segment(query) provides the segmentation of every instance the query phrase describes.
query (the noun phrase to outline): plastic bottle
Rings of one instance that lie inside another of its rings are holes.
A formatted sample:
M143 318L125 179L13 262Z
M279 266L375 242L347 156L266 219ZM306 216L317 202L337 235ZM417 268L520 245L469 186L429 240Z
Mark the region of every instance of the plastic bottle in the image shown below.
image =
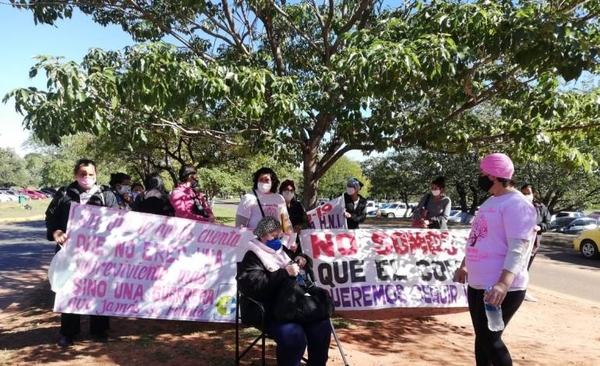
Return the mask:
M501 306L493 306L488 304L484 302L485 311L486 315L488 324L488 329L495 332L504 330L504 323L502 315L502 311ZM486 295L492 289L489 286L485 293Z

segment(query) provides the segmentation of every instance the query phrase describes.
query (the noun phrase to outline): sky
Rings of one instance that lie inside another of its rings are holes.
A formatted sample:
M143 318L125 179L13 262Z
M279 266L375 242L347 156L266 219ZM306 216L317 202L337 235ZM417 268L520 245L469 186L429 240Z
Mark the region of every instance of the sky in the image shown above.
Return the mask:
M107 50L117 50L134 43L129 35L121 30L119 26L104 27L95 23L89 17L75 13L72 19L60 21L54 26L39 24L35 25L31 12L17 10L0 0L0 49L2 53L0 60L0 101L11 89L33 86L43 88L47 79L43 73L31 80L28 75L29 70L36 62L34 55L43 55L62 56L69 61L81 62L84 56L90 48L98 47ZM13 148L21 157L28 152L21 146L29 136L29 132L24 130L22 123L24 117L14 110L14 100L9 100L6 104L0 102L0 148Z

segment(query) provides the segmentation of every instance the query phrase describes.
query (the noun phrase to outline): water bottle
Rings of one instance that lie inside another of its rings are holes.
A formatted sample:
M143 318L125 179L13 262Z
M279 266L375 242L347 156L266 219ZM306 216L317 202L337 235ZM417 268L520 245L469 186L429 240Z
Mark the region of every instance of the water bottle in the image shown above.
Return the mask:
M501 306L493 306L488 304L484 302L485 311L486 315L488 324L488 329L495 332L504 330L504 323L502 315L502 311ZM491 290L490 286L485 293L486 294Z

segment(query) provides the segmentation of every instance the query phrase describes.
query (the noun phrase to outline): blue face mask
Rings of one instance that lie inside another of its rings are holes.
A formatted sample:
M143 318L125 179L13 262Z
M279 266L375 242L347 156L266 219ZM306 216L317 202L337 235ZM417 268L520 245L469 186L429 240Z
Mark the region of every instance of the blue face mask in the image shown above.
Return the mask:
M281 248L282 244L281 240L278 238L274 238L276 239L268 240L264 243L270 248L277 251L278 250Z

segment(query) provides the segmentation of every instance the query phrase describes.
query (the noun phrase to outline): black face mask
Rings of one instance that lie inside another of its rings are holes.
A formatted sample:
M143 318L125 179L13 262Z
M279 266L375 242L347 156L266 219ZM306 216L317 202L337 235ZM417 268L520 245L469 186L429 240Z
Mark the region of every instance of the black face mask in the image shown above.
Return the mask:
M488 176L483 175L478 178L478 185L480 189L487 193L491 188L493 185L493 181L490 180Z
M197 188L199 184L198 180L194 179L191 183L191 188L195 189L196 188Z

